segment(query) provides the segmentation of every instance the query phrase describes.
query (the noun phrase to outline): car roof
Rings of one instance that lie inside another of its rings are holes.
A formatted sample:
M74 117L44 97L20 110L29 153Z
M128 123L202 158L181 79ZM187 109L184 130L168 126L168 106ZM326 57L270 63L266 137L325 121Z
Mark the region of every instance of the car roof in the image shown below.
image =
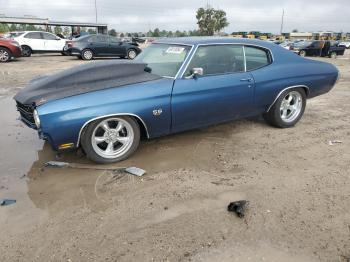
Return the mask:
M276 44L266 41L255 39L239 38L225 37L179 37L177 38L168 38L160 39L154 42L155 43L179 44L182 45L195 45L216 44L223 44L227 43L228 44L232 43L237 44L248 44L257 45L265 47L270 47Z

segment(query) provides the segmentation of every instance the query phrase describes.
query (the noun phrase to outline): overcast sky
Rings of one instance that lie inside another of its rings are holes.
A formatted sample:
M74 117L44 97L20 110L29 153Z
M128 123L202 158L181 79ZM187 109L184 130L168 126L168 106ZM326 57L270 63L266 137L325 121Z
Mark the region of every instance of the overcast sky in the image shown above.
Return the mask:
M120 32L130 32L145 31L156 28L171 30L192 30L197 28L195 14L197 9L204 6L208 3L214 7L225 10L230 24L224 31L229 33L233 31L260 31L277 33L280 29L282 10L285 9L284 30L286 32L296 29L300 31L315 31L326 30L350 32L350 0L228 0L169 0L165 1L157 0L97 0L98 22L105 23ZM0 0L0 14L11 16L33 15L42 18L48 18L52 20L83 22L95 22L95 9L94 0Z

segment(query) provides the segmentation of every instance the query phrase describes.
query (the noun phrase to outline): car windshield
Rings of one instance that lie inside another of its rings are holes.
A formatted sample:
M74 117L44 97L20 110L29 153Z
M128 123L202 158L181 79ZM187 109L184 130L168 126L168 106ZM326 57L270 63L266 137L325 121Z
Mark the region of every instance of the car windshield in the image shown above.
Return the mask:
M295 43L294 46L297 47L305 47L311 44L313 42L309 41L302 41Z
M189 46L170 44L153 44L144 50L143 50L141 54L137 56L135 60L141 62L147 63L147 71L153 74L165 77L175 77L177 73L185 59L191 47Z

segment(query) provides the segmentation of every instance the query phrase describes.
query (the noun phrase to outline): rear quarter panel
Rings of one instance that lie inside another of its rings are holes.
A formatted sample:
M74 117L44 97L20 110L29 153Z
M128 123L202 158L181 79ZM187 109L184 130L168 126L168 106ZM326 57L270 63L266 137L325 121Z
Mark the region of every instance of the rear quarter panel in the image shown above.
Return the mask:
M304 86L308 87L307 97L311 98L329 91L334 85L338 76L338 71L336 67L331 64L319 61L312 60L307 58L303 58L291 52L280 47L277 47L272 50L274 58L274 62L270 65L250 72L253 76L256 83L255 90L255 104L259 111L265 112L270 106L278 95L282 90L292 86Z

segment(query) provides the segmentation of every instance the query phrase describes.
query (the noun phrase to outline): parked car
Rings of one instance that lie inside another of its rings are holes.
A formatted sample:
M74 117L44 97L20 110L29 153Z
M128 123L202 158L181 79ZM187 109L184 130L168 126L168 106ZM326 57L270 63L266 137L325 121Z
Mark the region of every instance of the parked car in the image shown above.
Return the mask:
M22 56L29 57L33 53L48 53L57 52L62 53L66 42L66 40L59 37L53 34L48 32L34 31L25 31L23 32L13 32L9 34L14 34L10 37L18 42L22 48Z
M133 59L142 51L134 41L130 43L121 41L121 39L114 37L106 35L98 34L100 35L93 35L83 36L71 41L67 41L66 45L64 49L66 53L76 56L85 60L90 60L96 57L110 57L115 56L124 58Z
M62 151L82 146L89 159L101 163L109 163L126 159L137 149L141 136L153 138L255 115L263 115L268 123L276 127L285 128L294 126L303 115L307 99L326 93L332 89L338 78L339 73L336 67L329 63L303 58L275 44L257 40L225 38L178 38L157 41L145 49L134 61L114 60L85 64L54 75L35 79L14 97L23 122L32 128L37 130L41 138L49 141L54 150Z
M343 41L339 43L339 46L346 47L348 50L350 47L350 40L348 41Z
M19 43L13 40L8 39L4 38L1 38L0 41L0 62L7 62L11 60L12 59L20 57L22 51L20 46Z
M337 46L336 42L332 41L324 41L320 40L322 41L307 41L299 45L294 45L293 51L300 55L301 56L318 56L335 58L339 55L344 55L345 49L345 47Z

